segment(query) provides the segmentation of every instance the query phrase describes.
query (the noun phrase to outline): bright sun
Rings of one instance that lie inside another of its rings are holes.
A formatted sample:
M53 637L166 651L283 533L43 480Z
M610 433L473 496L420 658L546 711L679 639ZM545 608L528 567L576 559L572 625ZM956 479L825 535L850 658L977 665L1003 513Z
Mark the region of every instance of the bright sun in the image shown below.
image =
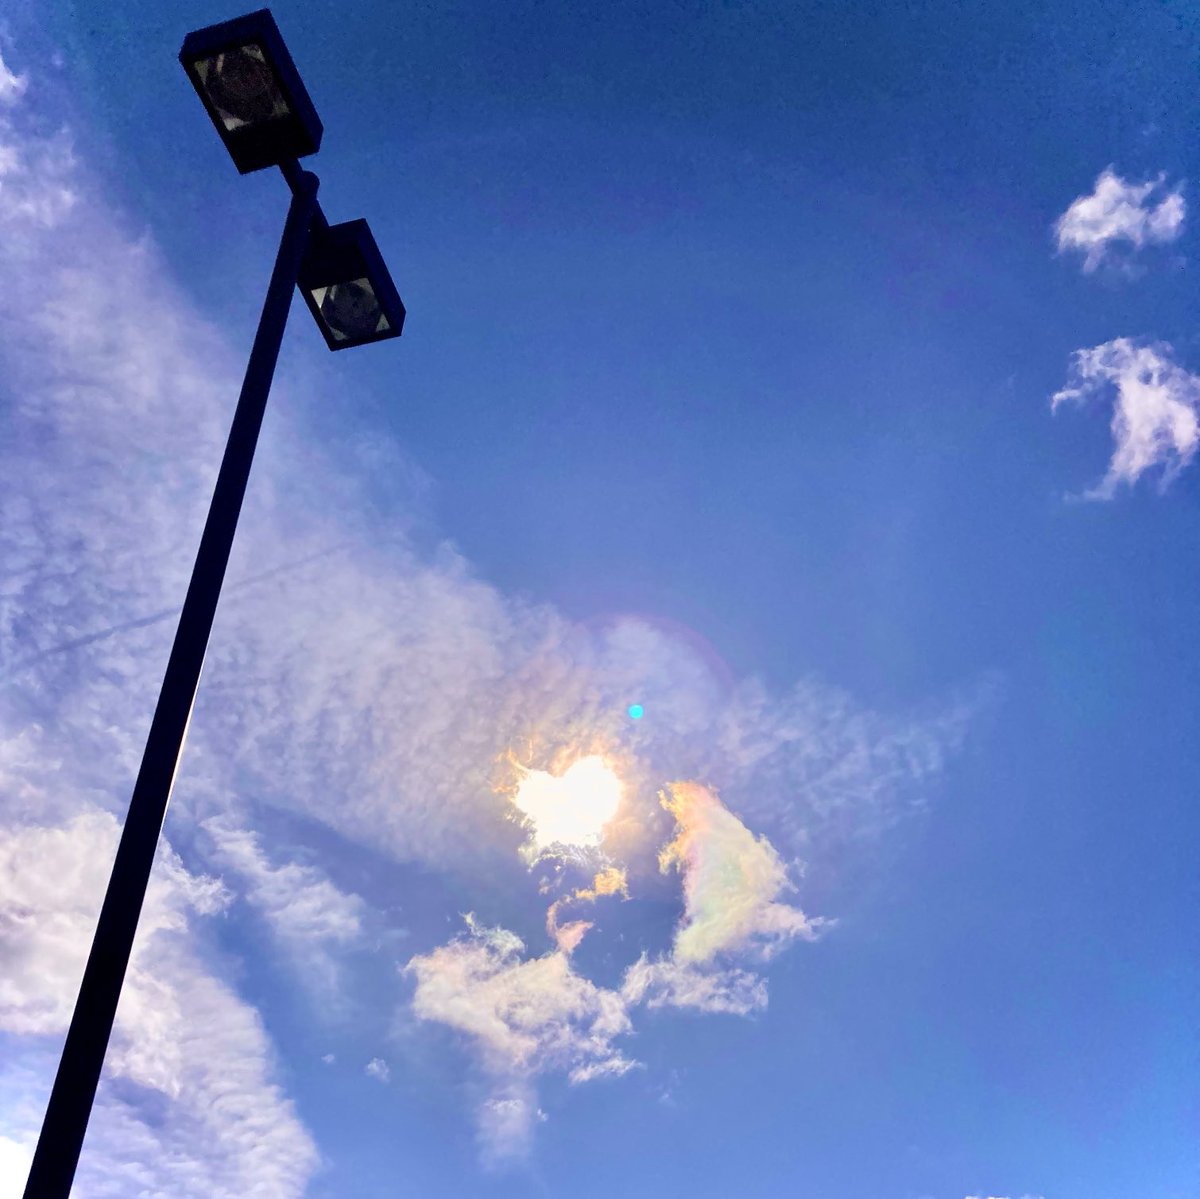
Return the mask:
M599 755L577 759L560 777L538 770L525 771L512 802L531 820L536 848L540 851L555 843L583 846L598 845L602 839L604 827L615 815L622 796L621 781Z

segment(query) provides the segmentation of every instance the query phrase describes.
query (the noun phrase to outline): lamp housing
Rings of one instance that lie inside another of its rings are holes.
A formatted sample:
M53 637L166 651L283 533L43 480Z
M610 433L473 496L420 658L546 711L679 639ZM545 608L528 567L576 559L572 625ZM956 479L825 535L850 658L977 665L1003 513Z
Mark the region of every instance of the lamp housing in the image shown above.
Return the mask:
M360 219L331 226L313 228L299 274L298 285L330 349L335 351L401 336L406 311L365 219Z
M243 174L315 153L320 147L323 127L268 8L187 34L179 58L238 169Z

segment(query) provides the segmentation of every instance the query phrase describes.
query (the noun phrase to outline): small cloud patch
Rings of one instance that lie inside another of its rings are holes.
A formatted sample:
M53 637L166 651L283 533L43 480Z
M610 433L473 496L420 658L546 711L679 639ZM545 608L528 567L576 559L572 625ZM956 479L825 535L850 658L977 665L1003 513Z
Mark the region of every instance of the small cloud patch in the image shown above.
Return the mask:
M1182 231L1186 210L1181 184L1168 190L1164 188L1165 174L1143 183L1129 181L1116 174L1111 165L1100 174L1091 193L1077 197L1057 221L1055 227L1058 253L1078 252L1083 254L1083 273L1092 273L1103 263L1112 261L1114 248L1124 243L1135 252L1145 246L1167 244L1177 239Z
M1147 471L1161 468L1159 488L1162 492L1193 459L1200 444L1200 378L1174 362L1172 346L1162 343L1140 345L1128 338L1119 338L1101 345L1074 352L1069 385L1052 396L1051 405L1055 412L1061 404L1085 405L1112 388L1116 392L1111 425L1115 448L1105 477L1084 495L1083 499L1110 500L1122 484L1132 485Z

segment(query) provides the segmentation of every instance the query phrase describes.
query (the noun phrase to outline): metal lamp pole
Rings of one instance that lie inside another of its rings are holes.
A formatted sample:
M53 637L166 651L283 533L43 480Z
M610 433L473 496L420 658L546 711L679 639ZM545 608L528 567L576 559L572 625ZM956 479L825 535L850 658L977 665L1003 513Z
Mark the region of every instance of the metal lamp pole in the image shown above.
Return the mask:
M207 647L292 298L316 210L317 176L297 169L289 173L296 181L287 218L145 749L70 1026L24 1192L24 1199L68 1199L102 1068L167 806L184 744Z
M68 1199L99 1081L163 823L179 763L294 290L298 286L330 350L341 350L401 336L406 311L365 219L330 226L317 200L317 176L301 169L298 159L318 151L323 128L268 9L187 34L179 58L241 174L278 165L292 192L291 202L165 675L24 1194L24 1199Z

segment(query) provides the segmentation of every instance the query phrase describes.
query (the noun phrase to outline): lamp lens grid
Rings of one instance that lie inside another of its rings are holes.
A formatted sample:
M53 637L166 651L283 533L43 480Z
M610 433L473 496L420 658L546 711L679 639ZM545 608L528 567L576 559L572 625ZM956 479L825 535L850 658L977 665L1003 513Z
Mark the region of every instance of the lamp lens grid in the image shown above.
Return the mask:
M322 317L334 338L339 341L346 341L370 336L390 330L390 324L380 308L374 290L366 277L352 281L314 289L312 293Z
M196 69L207 95L217 110L226 129L230 131L289 115L290 110L279 88L275 74L258 43L249 43L196 62Z

